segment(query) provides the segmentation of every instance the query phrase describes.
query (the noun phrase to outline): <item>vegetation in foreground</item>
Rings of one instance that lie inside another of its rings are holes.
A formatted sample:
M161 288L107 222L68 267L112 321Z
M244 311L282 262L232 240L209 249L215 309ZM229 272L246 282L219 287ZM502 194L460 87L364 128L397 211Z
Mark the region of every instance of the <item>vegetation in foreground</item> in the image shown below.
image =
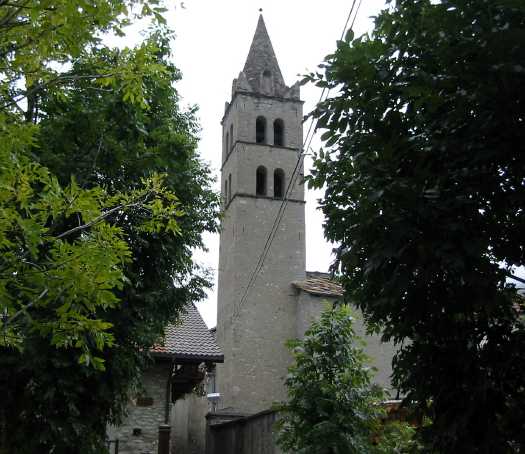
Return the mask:
M71 453L71 446L81 453L103 453L106 423L118 421L147 357L146 351L158 340L166 323L175 320L186 303L202 298L208 276L192 262L191 248L202 247L202 232L217 230L218 197L210 190L210 172L197 155L195 110L181 111L173 84L181 77L170 59L169 42L172 37L162 18L163 9L157 1L98 0L87 2L14 0L0 3L0 247L0 395L0 451L21 453ZM140 17L152 19L148 36L134 48L112 49L101 40L105 33L123 34L127 23Z

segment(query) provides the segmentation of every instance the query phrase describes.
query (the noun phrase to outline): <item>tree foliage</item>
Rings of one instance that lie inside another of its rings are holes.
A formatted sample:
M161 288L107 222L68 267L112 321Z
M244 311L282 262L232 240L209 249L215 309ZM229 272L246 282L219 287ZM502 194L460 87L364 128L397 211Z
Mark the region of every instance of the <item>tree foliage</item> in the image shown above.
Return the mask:
M394 361L394 383L433 420L428 435L431 448L445 452L512 452L522 445L525 416L525 331L522 305L513 285L506 280L515 267L525 265L525 213L525 131L524 124L525 82L525 3L512 0L398 0L378 16L373 34L354 39L350 32L327 59L323 72L306 78L335 92L313 112L325 132L322 137L328 148L315 156L315 168L310 183L317 187L327 186L322 205L326 218L325 232L327 239L340 243L337 264L348 299L357 302L372 328L382 327L385 339L394 339L401 347Z
M173 85L181 76L169 59L170 32L164 25L161 6L155 1L100 0L87 2L49 1L0 1L0 162L0 330L0 448L12 452L71 452L72 445L82 453L102 452L106 423L118 421L152 345L158 341L167 322L174 321L186 303L202 298L204 286L209 285L206 274L192 262L192 249L203 246L202 232L217 230L218 197L210 190L210 172L197 155L195 109L181 112ZM132 18L152 16L153 20L149 36L135 48L111 49L100 40L105 32L120 34Z
M294 356L294 365L290 368L286 383L288 394L288 401L280 407L279 433L279 443L287 452L302 453L355 453L372 452L372 435L379 429L379 417L382 413L380 404L383 392L379 389L371 386L372 371L365 367L365 354L359 345L352 327L352 320L347 307L343 306L336 309L328 309L323 312L319 321L312 324L302 341L297 340L288 342Z
M365 344L356 335L353 328L353 319L348 305L326 308L318 321L313 323L302 340L295 340L288 342L294 357L294 364L290 367L286 383L288 394L287 402L278 406L279 413L278 428L278 442L285 451L301 454L364 453L373 454L394 453L405 454L419 452L414 429L404 422L389 422L385 420L386 413L382 405L384 394L380 388L372 384L373 370L366 365L367 358L362 348Z

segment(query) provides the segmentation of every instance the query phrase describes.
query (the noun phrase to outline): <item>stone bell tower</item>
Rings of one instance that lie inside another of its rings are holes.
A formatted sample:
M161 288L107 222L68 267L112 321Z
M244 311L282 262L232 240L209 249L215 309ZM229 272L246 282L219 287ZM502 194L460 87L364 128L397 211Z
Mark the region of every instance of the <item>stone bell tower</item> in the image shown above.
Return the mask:
M291 356L285 345L285 341L296 336L296 307L295 294L291 282L305 279L305 231L304 188L302 184L303 165L297 170L300 174L287 197L287 206L262 268L243 299L245 291L264 248L302 150L302 102L299 98L299 84L287 87L284 81L261 14L244 68L233 82L231 100L227 102L222 120L223 132L221 178L224 212L220 243L217 340L225 356L225 363L218 368L218 390L222 396L222 407L252 413L269 408L273 402L285 399L284 379L291 361Z

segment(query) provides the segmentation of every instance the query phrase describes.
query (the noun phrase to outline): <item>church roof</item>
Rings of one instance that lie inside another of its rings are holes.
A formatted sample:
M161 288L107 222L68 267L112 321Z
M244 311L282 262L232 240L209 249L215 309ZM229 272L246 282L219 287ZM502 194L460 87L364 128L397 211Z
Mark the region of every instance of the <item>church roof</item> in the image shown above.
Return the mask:
M316 272L306 272L306 280L291 282L295 287L308 293L316 296L339 297L343 296L343 289L341 285L330 279L330 275L328 273Z
M271 77L274 87L278 91L282 91L285 87L284 80L269 36L265 24L262 14L259 17L257 26L249 52L243 71L251 87L256 92L261 93L266 89L263 86L263 75L267 74Z
M166 356L175 359L204 361L223 362L224 356L217 344L213 335L208 329L206 325L194 304L190 304L186 309L185 313L181 315L179 322L173 324L169 324L165 330L165 334L162 342L155 346L152 350L153 356Z

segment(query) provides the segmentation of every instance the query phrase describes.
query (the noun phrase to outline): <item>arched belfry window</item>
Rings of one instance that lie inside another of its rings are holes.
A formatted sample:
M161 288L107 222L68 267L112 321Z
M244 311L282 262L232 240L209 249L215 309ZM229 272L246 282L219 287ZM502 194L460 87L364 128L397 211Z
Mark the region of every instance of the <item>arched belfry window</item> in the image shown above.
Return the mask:
M230 133L226 132L225 141L225 147L226 157L229 151L229 134Z
M230 127L230 137L229 152L232 149L234 141L233 130L233 123Z
M284 181L285 177L284 172L282 169L276 169L274 172L274 197L277 198L283 198L284 196L284 189L285 191L284 185Z
M267 192L267 172L265 167L263 166L259 166L256 171L256 195L258 195L265 196Z
M266 143L266 118L261 116L258 116L256 120L256 143Z
M274 122L273 126L274 138L274 145L279 146L284 146L284 124L283 120L277 118Z

